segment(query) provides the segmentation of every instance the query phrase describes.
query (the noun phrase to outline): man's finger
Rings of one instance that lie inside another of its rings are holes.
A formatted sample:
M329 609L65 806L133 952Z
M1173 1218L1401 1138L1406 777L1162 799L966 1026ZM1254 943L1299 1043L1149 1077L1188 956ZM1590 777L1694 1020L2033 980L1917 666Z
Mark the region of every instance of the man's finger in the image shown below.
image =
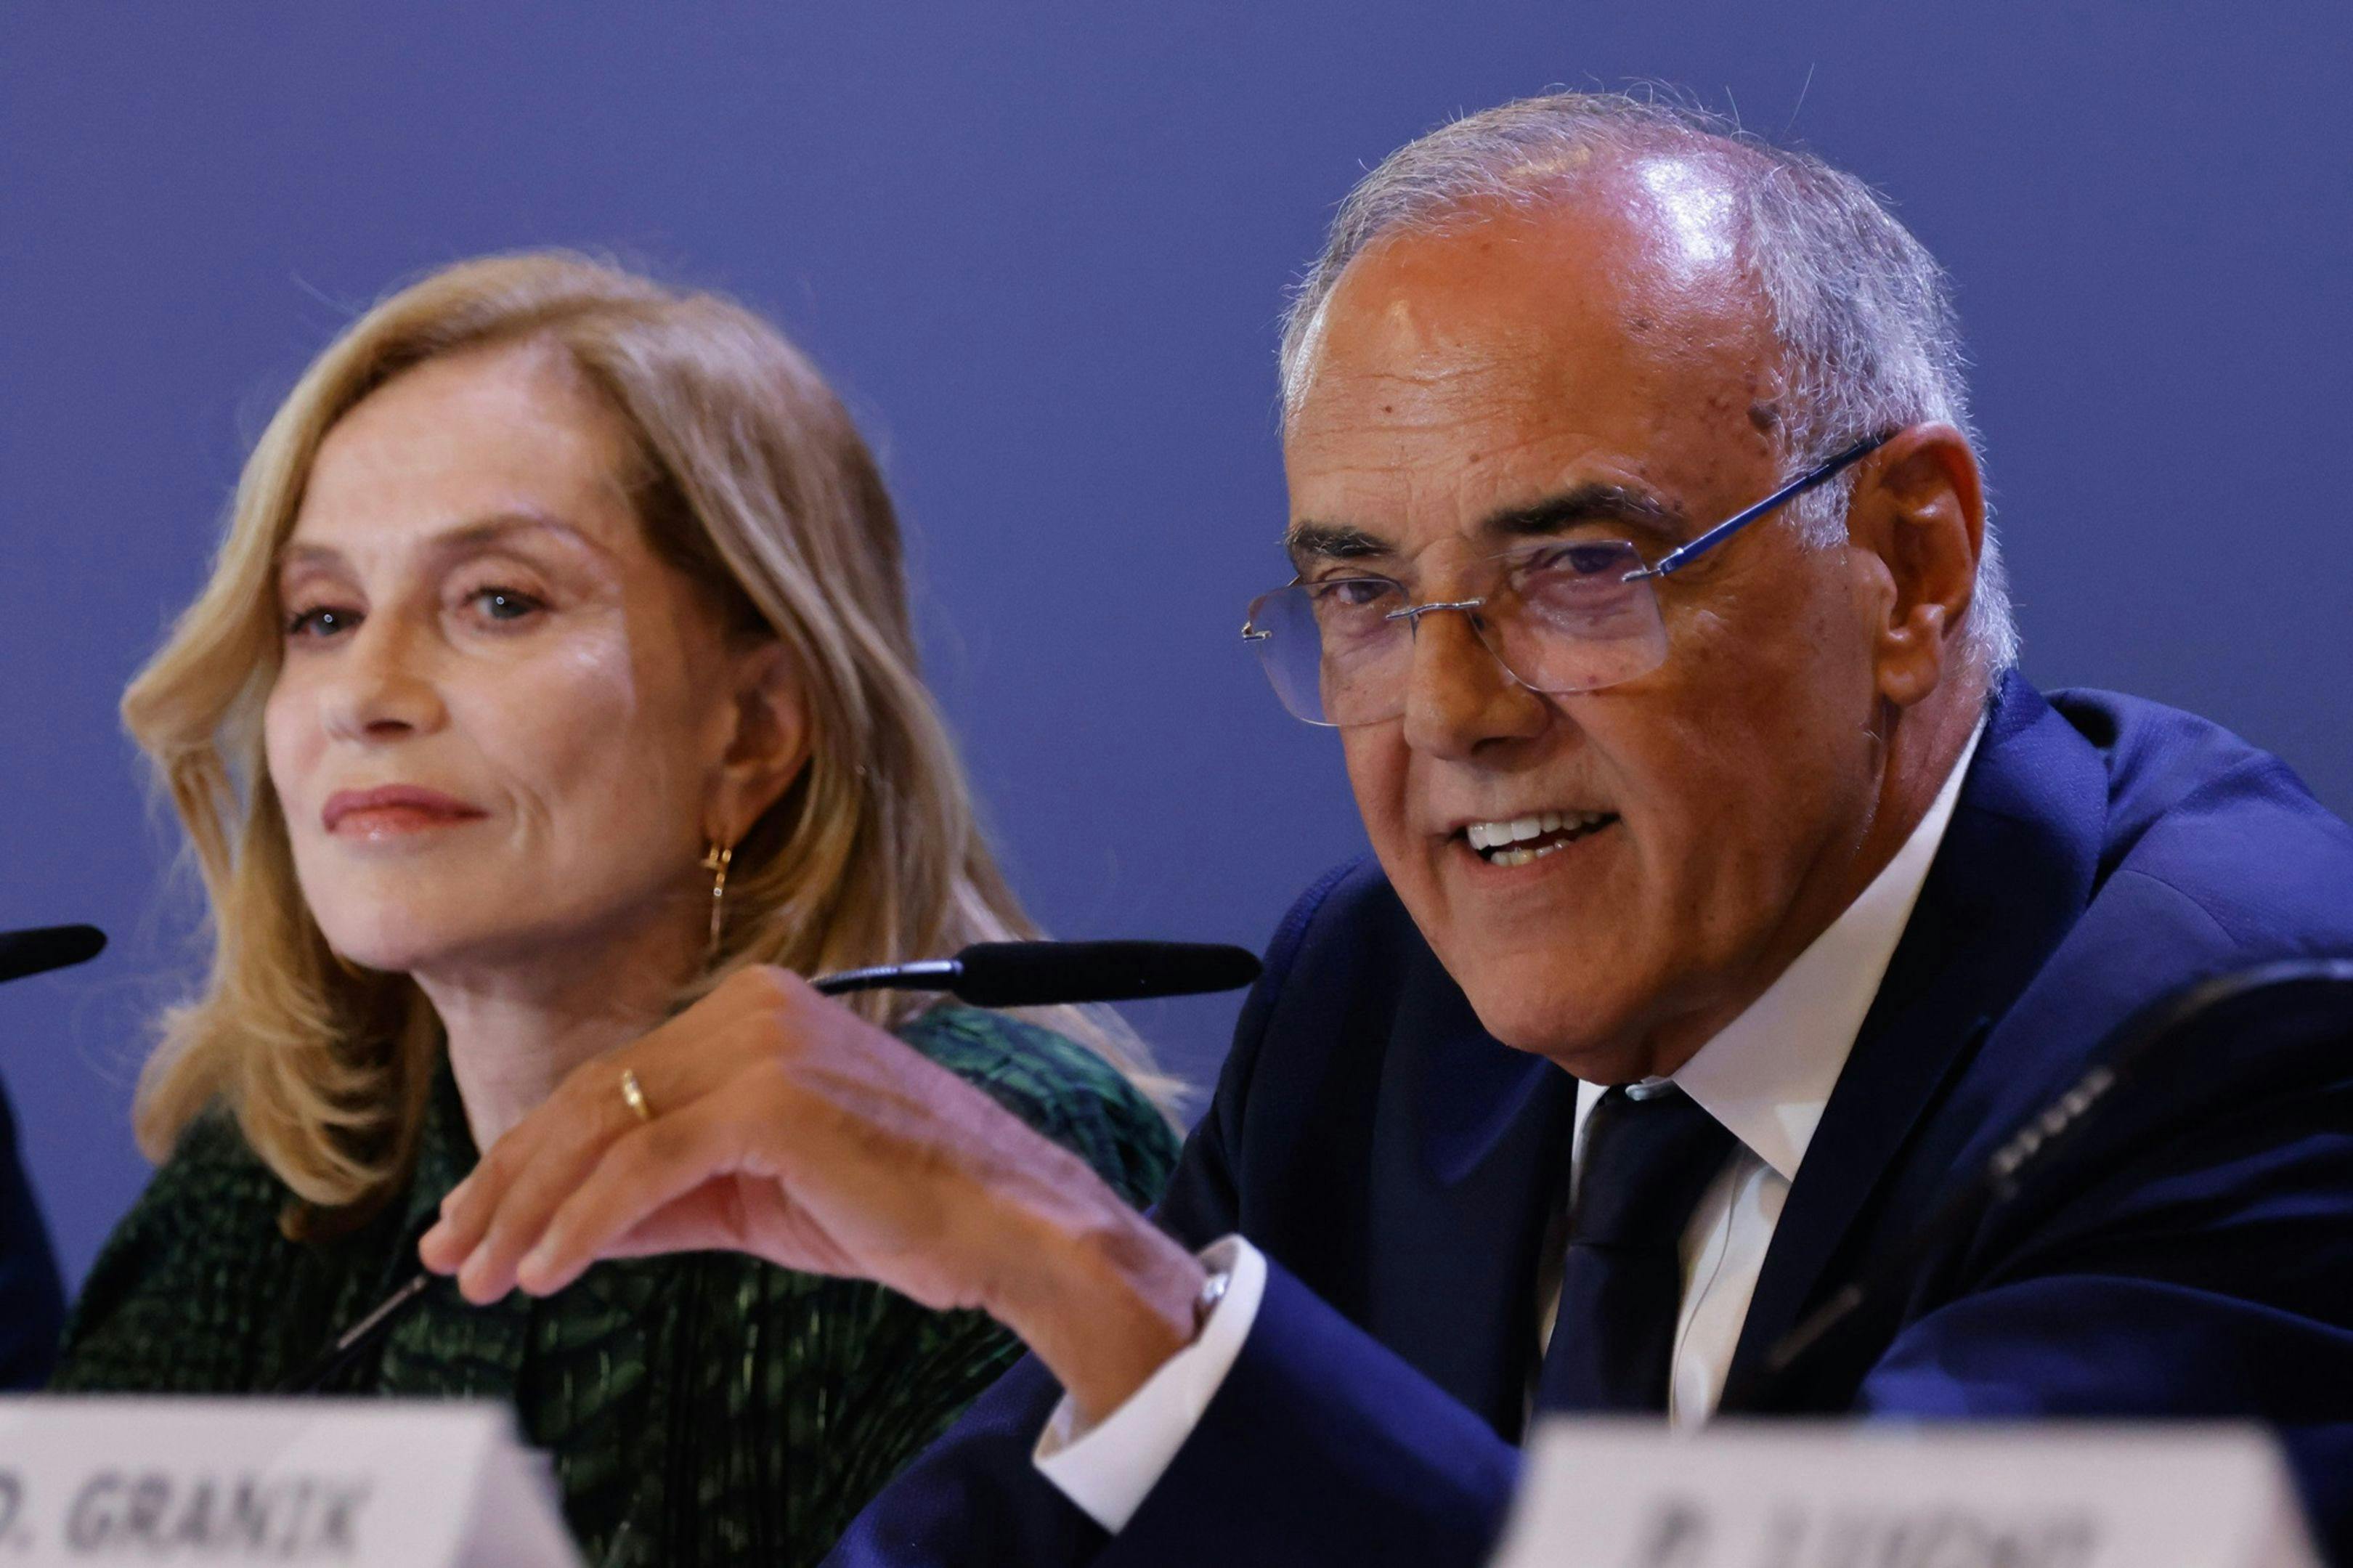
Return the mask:
M725 1223L720 1191L723 1181L708 1183L655 1211L598 1250L598 1260L624 1259L691 1251L744 1250Z
M778 1254L779 1242L791 1256L805 1251L814 1258L822 1247L797 1240L809 1231L809 1223L795 1210L773 1182L747 1182L734 1176L723 1176L705 1183L652 1213L597 1249L598 1260L622 1259L689 1251L723 1250L751 1254L765 1259Z
M514 1282L536 1296L563 1289L623 1237L660 1211L708 1184L734 1175L744 1168L756 1117L747 1117L728 1095L712 1095L613 1140L596 1164L536 1227L516 1269Z
M538 1131L534 1119L527 1118L483 1155L473 1171L442 1199L439 1218L419 1241L419 1258L427 1268L454 1275L479 1245Z
M515 1286L514 1266L543 1229L547 1218L613 1142L643 1124L620 1089L624 1069L637 1073L649 1105L657 1092L668 1097L679 1094L661 1072L645 1054L634 1049L585 1063L546 1102L501 1138L473 1180L443 1250L461 1258L457 1275L461 1293L476 1303L497 1300Z
M552 1210L615 1139L628 1132L644 1116L678 1109L724 1085L739 1070L744 1052L762 1053L771 1045L764 1031L742 1026L806 1003L797 978L780 971L752 969L740 972L686 1013L627 1049L594 1059L575 1069L544 1103L501 1138L479 1168L444 1200L442 1216L419 1242L419 1258L428 1268L459 1275L461 1291L475 1301L493 1300L513 1286L512 1267ZM624 1071L634 1073L638 1094L634 1103L625 1088Z

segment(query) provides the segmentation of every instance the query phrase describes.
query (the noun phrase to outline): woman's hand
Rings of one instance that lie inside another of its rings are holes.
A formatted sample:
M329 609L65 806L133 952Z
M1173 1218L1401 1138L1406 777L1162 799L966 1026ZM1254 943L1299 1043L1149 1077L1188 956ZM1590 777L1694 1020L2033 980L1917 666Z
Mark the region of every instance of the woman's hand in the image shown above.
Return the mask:
M876 1280L934 1308L978 1307L1005 1322L1050 1364L1091 1421L1108 1414L1190 1337L1202 1270L1187 1253L1135 1213L1078 1157L1039 1135L987 1095L779 969L750 968L730 977L708 997L632 1045L586 1063L490 1150L473 1173L450 1193L418 1250L427 1268L455 1277L468 1300L487 1303L519 1287L536 1295L561 1289L596 1259L716 1247L749 1253L786 1268ZM640 1120L621 1089L623 1069L633 1071L653 1116Z

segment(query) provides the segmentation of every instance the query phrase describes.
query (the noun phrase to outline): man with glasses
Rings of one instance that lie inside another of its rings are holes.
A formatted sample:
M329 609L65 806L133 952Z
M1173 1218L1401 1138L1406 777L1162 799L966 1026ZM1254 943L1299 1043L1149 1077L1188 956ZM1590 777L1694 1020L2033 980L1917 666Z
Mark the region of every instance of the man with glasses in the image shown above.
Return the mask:
M1327 877L1280 927L1217 1091L1152 1227L1048 1145L787 979L713 997L748 1017L722 1049L628 1048L659 1114L641 1127L601 1076L495 1151L458 1242L487 1237L475 1287L552 1289L600 1252L721 1241L995 1313L1036 1352L868 1512L838 1553L847 1563L1473 1563L1492 1543L1532 1411L1648 1413L1690 1426L1721 1411L2253 1416L2288 1427L2325 1525L2348 1525L2326 1457L2353 1425L2353 1059L2246 1038L2208 1064L2116 1094L2071 1172L1924 1254L1912 1243L1958 1179L2074 1082L2120 1022L2190 981L2281 956L2353 950L2353 837L2274 761L2205 722L2123 697L2040 694L2021 679L1941 274L1854 179L1668 107L1565 93L1476 114L1400 150L1359 184L1295 304L1282 351L1292 582L1250 604L1241 635L1293 715L1335 729L1376 858ZM1774 1353L1861 1268L1907 1263L1800 1362ZM513 1185L506 1172L550 1160L590 1181Z
M1359 532L1303 524L1290 531L1289 544L1303 571L1297 581L1252 601L1244 630L1285 709L1306 722L1334 728L1380 724L1403 714L1412 659L1412 635L1423 615L1435 611L1463 612L1510 679L1535 692L1559 697L1598 690L1646 675L1665 661L1670 645L1653 585L1787 503L1831 480L1887 442L1873 435L1784 485L1761 500L1648 565L1631 541L1552 537L1493 558L1490 589L1475 599L1409 603L1399 581L1350 572L1347 562L1384 552ZM1568 515L1556 500L1515 510L1488 526L1496 532L1559 531ZM1328 573L1310 574L1309 562L1334 563ZM1582 517L1599 520L1603 509L1589 504Z

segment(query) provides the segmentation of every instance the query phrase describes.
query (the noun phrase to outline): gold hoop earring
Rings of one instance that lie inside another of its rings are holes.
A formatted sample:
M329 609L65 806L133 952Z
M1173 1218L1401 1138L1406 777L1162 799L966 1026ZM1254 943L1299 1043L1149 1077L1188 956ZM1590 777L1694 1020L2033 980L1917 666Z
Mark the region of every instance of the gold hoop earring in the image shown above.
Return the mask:
M733 852L732 848L714 840L710 842L700 865L712 873L712 903L710 912L707 956L715 956L718 951L723 926L724 895Z

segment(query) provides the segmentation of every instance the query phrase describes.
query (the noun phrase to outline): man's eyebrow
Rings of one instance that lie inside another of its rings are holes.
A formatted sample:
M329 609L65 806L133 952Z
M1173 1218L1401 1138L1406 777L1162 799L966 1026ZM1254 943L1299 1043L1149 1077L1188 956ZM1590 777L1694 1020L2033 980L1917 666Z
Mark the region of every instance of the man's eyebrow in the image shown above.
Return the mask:
M1579 527L1599 524L1630 530L1657 538L1681 538L1686 521L1680 510L1643 491L1619 484L1588 483L1529 504L1500 510L1482 520L1477 531L1489 536L1509 539L1551 536Z
M1295 565L1302 566L1310 559L1335 560L1362 560L1393 555L1394 545L1366 530L1350 525L1303 521L1292 524L1285 531L1283 548Z
M1644 491L1626 486L1599 482L1582 485L1531 503L1499 510L1480 521L1476 532L1501 540L1550 537L1579 527L1599 525L1624 530L1661 541L1680 541L1688 529L1682 510ZM1394 543L1355 525L1303 520L1286 530L1283 547L1294 564L1303 568L1311 560L1343 561L1380 559L1397 554Z

